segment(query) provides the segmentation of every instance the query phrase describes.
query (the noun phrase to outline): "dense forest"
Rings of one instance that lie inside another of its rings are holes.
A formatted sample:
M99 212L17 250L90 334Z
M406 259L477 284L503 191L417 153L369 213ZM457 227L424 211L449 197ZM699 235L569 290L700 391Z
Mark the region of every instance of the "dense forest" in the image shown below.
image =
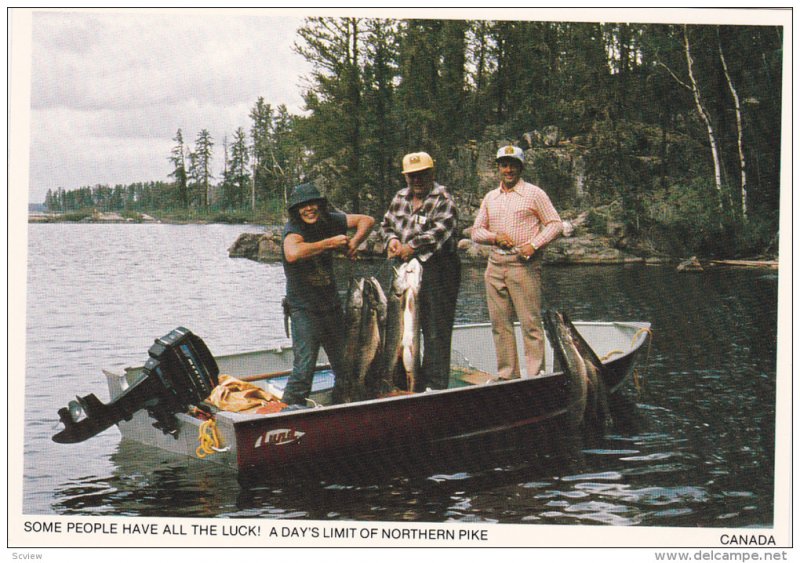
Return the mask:
M776 255L778 230L783 32L781 27L745 26L335 18L308 18L298 31L294 48L313 65L303 87L306 112L296 116L259 98L251 108L249 122L219 141L203 129L191 140L178 128L168 158L173 172L164 181L49 191L45 203L51 211L95 209L197 217L210 214L279 219L289 188L302 180L312 179L344 210L382 215L393 193L404 184L399 165L405 152L425 150L436 159L438 180L451 188L468 214L497 180L492 173L493 152L501 142L518 142L528 153L524 177L547 190L560 211L589 210L594 229L611 220L622 223L630 237L663 252L727 256Z

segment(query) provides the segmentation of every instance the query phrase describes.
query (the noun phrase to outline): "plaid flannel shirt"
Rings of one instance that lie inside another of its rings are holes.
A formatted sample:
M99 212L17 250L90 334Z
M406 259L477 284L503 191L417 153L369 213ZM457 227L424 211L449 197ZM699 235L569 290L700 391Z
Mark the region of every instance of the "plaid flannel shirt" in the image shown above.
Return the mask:
M412 202L413 195L410 188L401 189L394 197L383 219L380 230L381 236L387 245L394 237L404 244L408 244L415 250L417 258L422 262L426 261L449 241L457 241L457 228L458 214L457 209L446 187L434 182L434 186L417 211L413 211Z

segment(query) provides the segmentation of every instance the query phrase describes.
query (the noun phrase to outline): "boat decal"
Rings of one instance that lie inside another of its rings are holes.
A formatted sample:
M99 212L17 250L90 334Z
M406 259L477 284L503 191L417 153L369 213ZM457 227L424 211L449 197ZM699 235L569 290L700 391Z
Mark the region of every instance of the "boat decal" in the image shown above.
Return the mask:
M280 446L298 442L306 433L293 429L282 428L272 430L259 435L254 445L255 449L263 446Z

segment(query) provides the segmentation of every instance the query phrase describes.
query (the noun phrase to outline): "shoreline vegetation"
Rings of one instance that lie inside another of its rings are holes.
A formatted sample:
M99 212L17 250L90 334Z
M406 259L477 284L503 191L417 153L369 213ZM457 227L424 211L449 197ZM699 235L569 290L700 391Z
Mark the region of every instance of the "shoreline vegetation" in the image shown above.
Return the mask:
M587 220L589 212L576 215L568 213L564 224L564 234L546 249L544 259L549 264L609 265L616 264L675 265L681 272L696 272L718 267L755 268L778 269L778 260L771 257L753 257L738 259L705 258L670 256L653 251L647 245L629 246L623 237L615 236L613 227L605 233L591 232ZM258 214L238 212L186 213L165 213L158 216L135 212L103 212L94 209L68 213L29 212L28 223L128 224L233 224L250 225L259 232L243 232L228 250L231 258L244 258L260 262L272 262L280 259L280 230L266 226L283 224L283 217L268 213ZM464 227L458 247L459 254L464 262L483 263L488 255L488 248L473 243L469 237L469 227ZM362 259L377 259L383 256L383 248L375 232L362 245Z
M166 177L130 183L51 186L38 210L65 213L31 221L124 222L218 223L279 225L291 187L312 180L334 207L381 218L395 193L405 185L399 166L404 154L422 150L434 157L437 181L450 189L466 230L484 195L498 184L495 156L499 147L513 143L525 152L525 180L546 190L563 220L576 226L575 238L585 240L562 249L564 259L612 261L698 257L716 260L775 261L779 251L779 234L783 60L783 29L779 26L747 26L460 20L407 20L308 17L295 33L295 48L313 67L303 87L304 111L299 116L258 96L236 130L212 134L198 122L193 133L178 123L170 150L162 155L170 164Z
M136 211L99 211L95 209L83 209L75 211L57 212L36 211L28 213L28 223L156 223L179 224L205 224L212 223L235 224L268 224L282 222L281 218L266 213L262 214L255 214L251 212L224 211L203 213L192 210L173 212L154 213L150 214Z

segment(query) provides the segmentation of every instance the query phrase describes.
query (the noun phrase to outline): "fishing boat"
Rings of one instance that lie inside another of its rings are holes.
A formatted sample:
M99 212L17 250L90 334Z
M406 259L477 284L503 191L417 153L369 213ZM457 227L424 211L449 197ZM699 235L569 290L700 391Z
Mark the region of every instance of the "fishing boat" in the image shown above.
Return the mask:
M434 447L479 436L490 436L516 429L569 423L578 407L568 369L560 369L557 351L547 341L544 374L503 381L491 376L496 365L490 324L455 325L452 340L452 369L449 389L403 394L342 404L332 404L333 377L322 351L307 408L259 414L213 410L173 408L168 416L155 416L152 408L118 414L116 423L124 439L233 468L243 474L270 472L271 468L321 462L401 448ZM632 373L645 344L649 340L650 326L648 322L575 322L574 326L602 363L602 379L609 394L617 393ZM220 373L251 383L279 398L288 379L293 359L291 347L286 347L214 357ZM137 387L144 388L143 380L148 372L159 373L160 367L146 364L116 373L105 371L112 403ZM77 442L97 433L99 426L79 437L54 436L54 441ZM77 416L64 409L58 412L67 426L79 426L70 421ZM213 426L213 447L201 446L209 425ZM94 404L86 405L96 412L104 407L92 396ZM201 351L191 363L203 363L198 360L206 351ZM518 326L518 349L522 349Z

